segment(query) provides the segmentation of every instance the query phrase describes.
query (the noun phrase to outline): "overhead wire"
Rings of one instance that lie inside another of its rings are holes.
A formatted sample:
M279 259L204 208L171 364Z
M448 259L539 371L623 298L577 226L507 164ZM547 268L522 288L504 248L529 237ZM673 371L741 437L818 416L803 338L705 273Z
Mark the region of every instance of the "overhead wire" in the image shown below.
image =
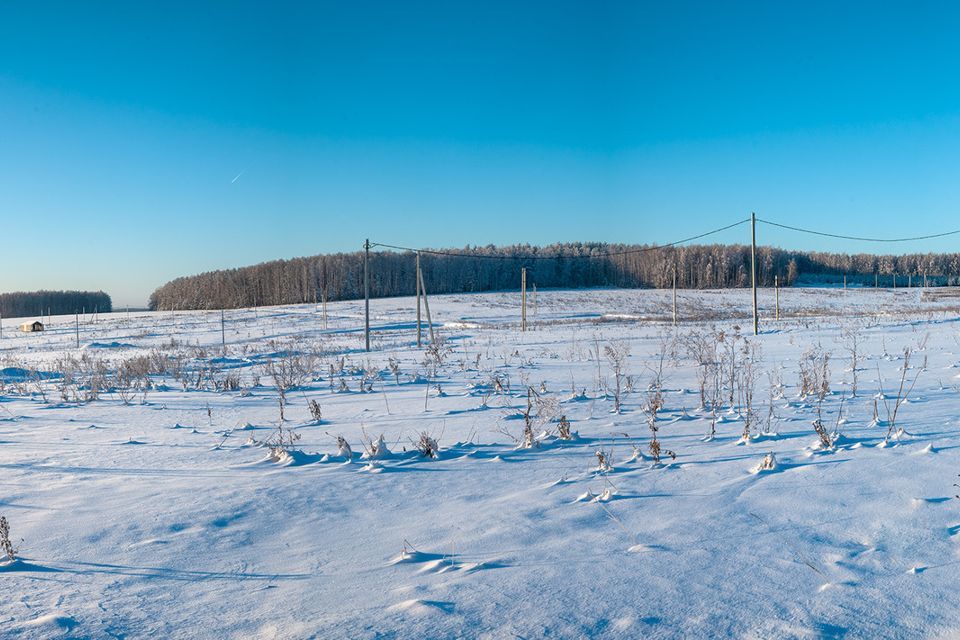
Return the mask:
M827 237L859 241L887 243L917 241L937 238L960 234L960 229L946 232L920 236L896 238L876 238L839 234L819 231L778 223L762 219L757 217L757 221L771 226L809 234Z
M610 257L642 253L670 248L688 242L719 233L751 221L749 217L731 224L689 237L668 243L640 247L618 251L612 251L588 254L565 254L543 255L534 254L520 255L493 255L470 253L460 251L440 250L408 247L376 242L370 242L370 248L379 247L401 251L443 256L501 260L546 260L569 259L590 259Z

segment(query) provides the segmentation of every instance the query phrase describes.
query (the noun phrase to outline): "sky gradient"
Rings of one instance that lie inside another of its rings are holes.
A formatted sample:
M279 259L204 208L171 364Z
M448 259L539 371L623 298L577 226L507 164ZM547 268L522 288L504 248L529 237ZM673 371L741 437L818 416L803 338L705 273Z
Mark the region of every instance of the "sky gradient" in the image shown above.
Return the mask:
M364 238L408 246L571 241L669 242L750 215L840 233L883 237L932 233L960 227L956 204L960 195L960 6L953 3L478 2L204 3L35 3L0 4L0 195L4 238L0 291L73 288L106 290L118 305L143 305L152 289L177 276L280 258L359 249ZM757 241L788 248L859 252L959 251L960 237L890 246L834 240L763 227ZM717 242L747 242L748 227L715 236Z

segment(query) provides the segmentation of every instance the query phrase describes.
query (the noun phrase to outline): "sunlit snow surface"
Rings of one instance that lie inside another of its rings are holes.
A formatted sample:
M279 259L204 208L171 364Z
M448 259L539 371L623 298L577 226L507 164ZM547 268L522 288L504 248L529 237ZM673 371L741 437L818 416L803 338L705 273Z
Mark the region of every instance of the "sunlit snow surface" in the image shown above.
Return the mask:
M774 292L761 290L761 336L752 337L749 291L679 292L679 327L671 326L671 291L541 291L529 301L531 330L521 335L517 293L439 296L429 302L436 330L451 350L434 376L416 344L412 298L372 300L372 353L362 352L362 302L331 303L327 330L315 305L227 311L225 355L221 352L220 312L119 313L81 321L78 352L73 317L55 317L44 334L18 334L7 318L0 347L4 388L0 402L0 514L8 519L22 559L0 568L0 637L250 638L833 637L956 637L960 632L960 500L954 500L960 432L960 297L924 297L920 290L781 290L782 321L773 321ZM743 407L722 407L715 439L706 440L711 411L700 408L696 364L682 347L684 334L720 330L761 347L754 403L766 415L771 376L785 385L774 404L776 433L741 441ZM153 351L180 354L188 387L170 377L155 376L145 404L108 391L89 404L61 400L58 358L70 355L116 364ZM285 424L301 435L294 452L278 457L261 445L277 427L279 402L265 365L291 351L321 353L313 379L289 393ZM817 448L815 401L798 397L798 360L815 344L830 353L830 392L823 404L823 422L832 432L843 400L842 436L833 450ZM649 459L645 402L664 347L663 406L657 421L662 446L677 453L658 466ZM570 421L575 440L557 440L555 420L535 420L535 447L520 449L529 386ZM897 395L905 347L913 351L906 380L918 382L897 416L898 437L887 439L885 401L877 400L881 424L873 423L879 374L889 406ZM613 414L613 398L598 390L598 376L611 388L614 376L604 348L619 341L629 344L623 413ZM856 325L862 334L858 396L850 398L849 343L840 333ZM437 458L420 458L413 445L423 431L439 442ZM217 392L211 380L239 373L241 390ZM382 436L387 450L365 459L363 439ZM597 474L597 449L610 453L613 470ZM320 403L324 421L315 425L307 409L310 398ZM347 439L353 459L338 452L337 435ZM772 451L773 468L760 469Z

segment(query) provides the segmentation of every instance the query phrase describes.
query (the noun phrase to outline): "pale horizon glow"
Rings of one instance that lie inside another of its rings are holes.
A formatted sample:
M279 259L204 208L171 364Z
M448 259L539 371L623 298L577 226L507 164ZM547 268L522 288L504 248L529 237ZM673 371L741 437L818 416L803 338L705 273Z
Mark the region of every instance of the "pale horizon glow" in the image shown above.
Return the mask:
M871 3L810 3L794 7L750 2L727 6L698 3L445 3L205 3L197 6L148 3L44 7L18 3L0 8L0 179L6 238L0 290L104 289L118 307L143 306L153 290L171 278L276 259L360 249L364 239L416 247L592 241L663 244L741 219L755 211L761 218L836 233L890 237L942 232L958 226L960 120L960 55L955 46L960 10L950 4L921 2L902 8ZM758 243L791 249L875 253L960 251L957 236L915 243L879 245L810 236L758 226ZM749 227L737 227L702 242L749 243Z

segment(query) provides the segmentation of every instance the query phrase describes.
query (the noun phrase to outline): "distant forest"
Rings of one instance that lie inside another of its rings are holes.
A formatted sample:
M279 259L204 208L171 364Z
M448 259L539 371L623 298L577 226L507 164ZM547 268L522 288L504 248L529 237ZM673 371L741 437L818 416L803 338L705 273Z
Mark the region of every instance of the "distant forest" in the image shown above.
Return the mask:
M504 247L487 246L444 251L452 255L421 254L421 263L428 294L437 294L518 289L521 267L528 267L528 283L543 288L624 287L633 288L670 288L675 268L679 288L726 288L750 286L750 246L740 245L698 245L661 249L648 246L596 243L571 243L538 247L519 245ZM272 261L241 268L214 271L172 280L155 290L148 303L151 310L234 308L310 302L318 299L341 300L363 298L363 252L353 252ZM857 255L794 251L758 246L758 276L761 286L772 286L776 275L783 287L802 282L827 282L843 275L855 277L863 284L890 286L896 273L898 286L906 286L908 274L917 279L928 273L931 286L960 283L960 254ZM370 258L370 296L383 297L415 294L415 253L372 250ZM633 251L622 255L605 254Z
M0 315L5 318L18 317L29 317L45 315L49 312L51 315L70 314L81 311L106 313L112 311L112 302L109 295L101 291L96 292L76 291L38 291L34 292L17 292L0 294Z

